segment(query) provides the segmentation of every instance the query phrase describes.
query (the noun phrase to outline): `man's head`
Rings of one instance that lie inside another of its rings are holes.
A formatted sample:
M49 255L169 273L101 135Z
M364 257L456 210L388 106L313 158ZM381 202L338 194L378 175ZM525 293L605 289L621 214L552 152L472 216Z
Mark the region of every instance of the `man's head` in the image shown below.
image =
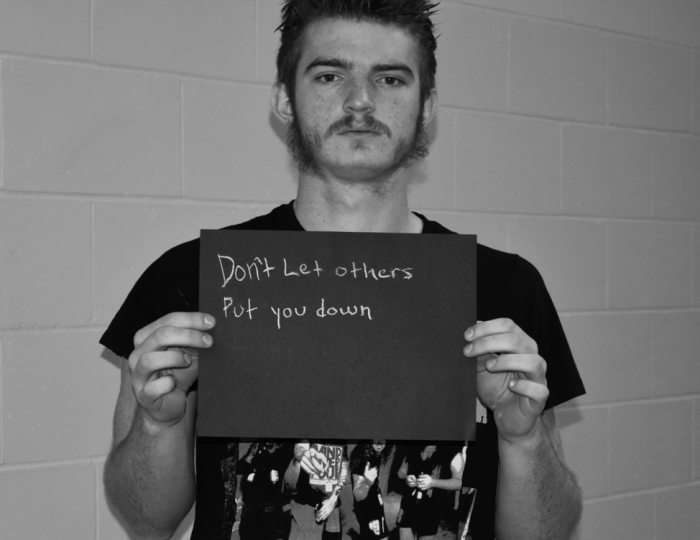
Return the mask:
M371 22L387 25L393 25L405 30L415 39L419 54L420 97L424 101L435 87L436 62L435 55L437 44L433 31L433 24L430 18L436 11L437 4L424 0L286 0L282 10L282 21L278 29L281 33L281 42L277 57L277 83L284 85L292 103L294 102L296 73L303 45L304 31L313 23L323 19L342 19Z
M323 176L330 171L359 178L404 167L427 155L428 148L425 127L438 109L435 88L435 43L430 18L435 6L425 1L371 0L289 0L283 9L282 41L278 57L278 79L273 96L273 109L288 125L288 146L301 171Z

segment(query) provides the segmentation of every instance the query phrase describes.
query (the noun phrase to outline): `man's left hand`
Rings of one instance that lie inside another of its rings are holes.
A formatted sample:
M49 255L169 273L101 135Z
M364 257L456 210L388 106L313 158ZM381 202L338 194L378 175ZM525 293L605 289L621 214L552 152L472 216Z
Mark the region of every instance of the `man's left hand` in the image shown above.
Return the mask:
M316 510L316 517L319 522L325 521L328 518L335 507L337 499L337 495L332 495L326 499L322 502L320 507Z
M421 491L425 491L431 488L433 483L433 478L429 475L425 474L421 474L416 480L416 485Z
M465 338L468 343L464 350L465 357L477 358L477 393L480 400L493 411L497 429L500 437L511 442L529 435L533 430L543 410L549 394L546 378L546 362L538 353L537 343L531 338L510 319L496 319L478 323L465 331Z

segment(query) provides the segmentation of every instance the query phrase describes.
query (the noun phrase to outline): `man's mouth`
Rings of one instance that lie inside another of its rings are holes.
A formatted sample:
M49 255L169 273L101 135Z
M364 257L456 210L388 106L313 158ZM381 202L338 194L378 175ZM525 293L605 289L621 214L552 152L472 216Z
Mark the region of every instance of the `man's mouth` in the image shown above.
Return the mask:
M338 132L339 135L378 135L382 134L379 131L365 128L354 128L350 129L345 129Z
M353 115L348 115L331 125L327 133L327 137L334 135L359 136L370 136L385 135L391 138L391 132L387 126L370 115L365 115L359 118Z

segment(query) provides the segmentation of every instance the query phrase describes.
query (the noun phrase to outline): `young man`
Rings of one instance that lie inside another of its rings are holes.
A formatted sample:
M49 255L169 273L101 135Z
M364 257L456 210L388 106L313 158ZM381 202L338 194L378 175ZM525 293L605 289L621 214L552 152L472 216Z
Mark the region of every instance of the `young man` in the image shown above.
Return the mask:
M339 496L348 476L347 444L339 441L310 441L304 440L297 443L294 448L295 458L288 470L287 483L293 486L294 494L291 506L292 519L289 540L322 540L322 538L338 537L341 530L341 524L339 508Z
M289 147L300 169L297 200L233 229L316 230L443 234L451 231L408 210L405 168L426 154L424 128L436 115L434 38L430 16L435 7L423 0L289 0L283 9L282 36L278 60L278 81L272 92L272 110L289 128ZM122 357L122 384L114 418L114 444L104 469L107 494L135 536L168 539L197 498L193 538L229 538L223 515L227 501L221 467L228 441L197 439L195 480L195 424L197 400L198 350L212 346L209 331L216 323L211 315L198 312L198 241L176 246L155 262L138 281L100 342ZM477 361L477 395L490 410L489 423L477 425L479 459L470 459L475 469L464 474L481 477L479 499L472 530L475 538L567 538L580 516L581 500L575 478L565 464L552 407L583 393L583 388L553 305L535 268L518 257L478 246L478 319L482 321L465 331L465 361Z

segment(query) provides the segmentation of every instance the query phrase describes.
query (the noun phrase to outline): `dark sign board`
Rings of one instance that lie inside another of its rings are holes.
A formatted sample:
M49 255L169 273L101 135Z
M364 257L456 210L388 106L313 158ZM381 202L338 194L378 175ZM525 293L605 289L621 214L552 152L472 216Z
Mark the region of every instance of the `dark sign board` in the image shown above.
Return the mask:
M476 237L451 235L202 230L200 250L200 310L217 317L213 347L201 352L199 366L198 435L215 437L344 439L473 440L475 427L476 381L475 362L462 356L464 330L476 322Z

